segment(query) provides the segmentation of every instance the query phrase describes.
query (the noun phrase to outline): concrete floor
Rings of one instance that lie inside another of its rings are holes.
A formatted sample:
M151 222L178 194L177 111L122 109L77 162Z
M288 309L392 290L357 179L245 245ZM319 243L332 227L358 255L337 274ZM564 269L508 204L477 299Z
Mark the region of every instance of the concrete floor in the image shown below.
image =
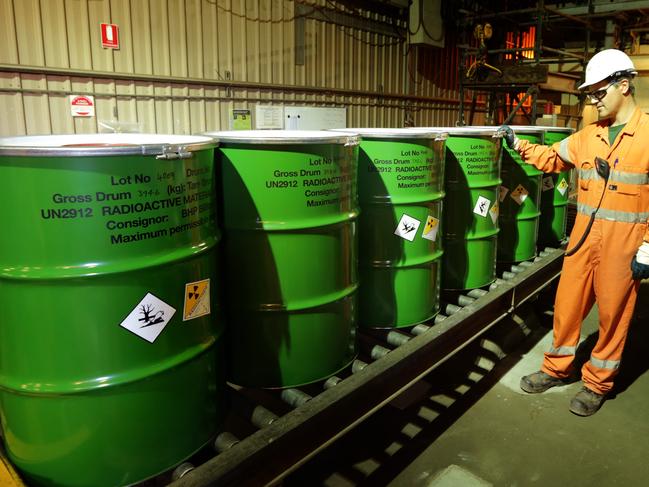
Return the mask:
M644 282L614 391L598 413L588 418L577 417L568 411L569 400L581 388L581 381L538 395L528 395L518 388L520 376L539 369L543 352L551 341L551 316L531 308L494 330L442 366L423 381L334 444L321 455L301 468L285 481L285 486L322 485L334 487L361 486L481 487L486 486L649 486L649 319L649 282ZM581 361L586 359L597 335L597 309L585 320L578 356Z

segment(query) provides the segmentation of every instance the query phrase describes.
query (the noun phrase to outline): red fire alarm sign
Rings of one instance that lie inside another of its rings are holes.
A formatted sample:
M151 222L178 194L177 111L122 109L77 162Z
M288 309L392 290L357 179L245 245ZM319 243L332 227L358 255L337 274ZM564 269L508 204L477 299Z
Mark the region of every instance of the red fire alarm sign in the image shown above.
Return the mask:
M118 26L114 24L101 23L102 48L115 49L119 49L119 33Z

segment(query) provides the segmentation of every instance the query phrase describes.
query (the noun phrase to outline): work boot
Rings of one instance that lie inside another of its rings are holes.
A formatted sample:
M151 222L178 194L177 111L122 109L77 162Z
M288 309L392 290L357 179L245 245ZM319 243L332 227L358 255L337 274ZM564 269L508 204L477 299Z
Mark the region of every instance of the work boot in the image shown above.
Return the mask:
M605 399L605 395L593 391L586 387L582 387L582 388L571 401L569 408L572 413L581 416L589 416L594 414L601 406Z
M521 377L520 386L522 390L528 393L541 393L555 386L566 384L566 380L554 377L542 371L537 371L537 372Z

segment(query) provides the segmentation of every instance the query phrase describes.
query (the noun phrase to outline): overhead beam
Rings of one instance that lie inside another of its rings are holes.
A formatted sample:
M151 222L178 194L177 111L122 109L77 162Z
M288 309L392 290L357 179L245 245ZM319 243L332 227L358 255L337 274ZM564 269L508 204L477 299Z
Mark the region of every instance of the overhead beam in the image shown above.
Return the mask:
M295 7L295 19L304 18L330 23L343 27L347 27L401 39L405 39L407 33L406 29L390 23L382 22L367 18L364 18L332 8L318 6L314 6L296 2Z
M614 2L607 0L600 0L592 2L593 14L616 13L624 11L634 10L649 9L649 1L645 0L632 0L624 1L618 0ZM560 6L556 5L548 5L548 7L560 14L574 16L585 15L589 13L588 6L558 7Z

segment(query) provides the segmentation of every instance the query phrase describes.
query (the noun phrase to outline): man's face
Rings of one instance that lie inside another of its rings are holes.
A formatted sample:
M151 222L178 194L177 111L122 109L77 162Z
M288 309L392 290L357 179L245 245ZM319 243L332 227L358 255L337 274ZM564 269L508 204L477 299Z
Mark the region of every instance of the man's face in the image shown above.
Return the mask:
M589 101L596 107L600 119L611 118L615 116L619 110L624 100L624 92L628 85L628 81L624 80L613 82L609 80L605 80L591 86L587 94Z

